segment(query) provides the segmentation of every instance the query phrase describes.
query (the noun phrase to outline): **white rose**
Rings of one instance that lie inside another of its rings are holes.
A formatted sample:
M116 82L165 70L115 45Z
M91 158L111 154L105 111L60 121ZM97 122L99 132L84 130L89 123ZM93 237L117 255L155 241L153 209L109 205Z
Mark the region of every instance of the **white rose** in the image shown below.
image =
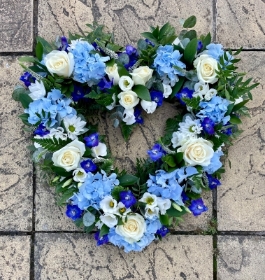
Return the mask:
M136 86L137 85L145 85L148 80L152 77L153 70L151 69L147 66L142 66L133 70L133 72L131 74L133 80Z
M131 125L135 123L136 119L135 120L134 109L125 109L123 113L123 120L127 125Z
M213 97L217 95L217 90L216 90L212 88L213 89L211 89L206 93L204 97L206 99L204 100L210 101Z
M125 92L126 91L127 91L131 90L134 84L134 81L128 76L122 76L119 81L119 86L121 89L121 90Z
M87 176L87 174L83 168L78 168L74 170L73 173L73 180L77 182L84 182Z
M36 79L35 83L30 83L32 84L28 87L31 93L28 95L30 96L32 100L37 100L42 98L45 97L46 93L46 91L44 85L42 81L38 82Z
M141 103L142 108L148 113L150 114L154 112L156 110L157 104L155 101L150 101L142 100Z
M135 107L139 102L139 99L136 93L130 90L128 91L119 93L118 96L119 100L120 98L119 103L126 109L131 109Z
M106 156L107 154L107 148L105 144L100 142L98 142L100 143L96 146L92 148L91 149L92 153L91 154L93 157L98 158L100 156Z
M146 224L144 219L140 214L136 213L131 215L127 215L127 219L126 222L124 217L124 223L125 224L117 226L115 230L117 234L124 237L125 241L126 241L131 244L140 240L144 234L146 230Z
M168 98L171 94L172 93L172 89L171 86L163 83L163 91L164 89L163 96L164 98Z
M81 158L83 155L85 151L85 147L84 143L81 142L76 139L61 149L53 153L52 160L55 166L61 167L65 169L66 171L70 171L75 169L77 168Z
M101 215L100 218L101 222L106 225L110 228L111 228L117 225L118 222L116 216L114 214L106 213L105 215Z
M216 82L217 82L218 78L217 77L216 71L218 68L218 64L216 60L210 56L206 54L203 54L201 55L195 59L194 64L194 65L197 70L198 79L203 83L208 83L212 84Z
M73 71L74 67L74 58L72 53L68 53L64 51L53 50L53 51L46 55L44 59L45 66L47 67L48 71L52 74L56 74L63 77L70 77Z
M188 166L196 166L194 165L208 166L210 163L210 161L214 154L213 145L211 142L202 138L190 138L184 145L179 148L178 148L177 152L184 152L183 157L185 161Z
M113 80L113 84L116 85L118 84L120 77L118 71L118 67L116 63L112 66L107 66L105 71L108 76L110 80Z

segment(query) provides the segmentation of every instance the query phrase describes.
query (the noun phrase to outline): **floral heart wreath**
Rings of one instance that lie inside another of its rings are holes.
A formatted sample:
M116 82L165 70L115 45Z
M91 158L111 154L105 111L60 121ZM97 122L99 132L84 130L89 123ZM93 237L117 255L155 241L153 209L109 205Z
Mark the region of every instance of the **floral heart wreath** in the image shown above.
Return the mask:
M211 43L211 35L197 37L196 31L191 29L196 23L196 16L192 16L183 23L184 30L177 37L173 27L168 23L161 28L151 26L151 32L141 33L145 39L138 40L137 49L129 44L124 48L114 43L112 35L104 33L102 25L88 25L92 31L85 36L69 34L69 38L59 36L55 43L50 44L41 37L37 38L36 57L23 57L18 60L26 72L19 79L25 84L17 86L13 93L13 98L24 106L24 113L19 117L33 134L33 145L29 147L33 154L33 161L39 165L42 172L49 180L50 185L55 187L59 205L66 205L66 215L87 232L94 232L98 246L109 242L117 246L124 248L125 252L140 251L156 239L167 235L171 226L181 221L184 214L193 213L196 217L208 209L201 197L202 191L213 189L220 185L220 175L225 171L220 157L224 155L222 148L230 144L232 139L239 135L238 125L241 121L240 117L247 114L246 104L252 97L250 92L257 84L250 85L251 79L243 81L244 74L236 72L235 64L240 60L235 58L240 52L224 51L222 45ZM123 137L127 140L135 126L144 122L142 111L152 114L165 100L182 107L183 114L167 120L165 133L148 152L149 159L137 159L136 173L132 175L113 167L113 160L104 142L104 137L99 135L93 117L100 111L111 111L114 127L120 126Z

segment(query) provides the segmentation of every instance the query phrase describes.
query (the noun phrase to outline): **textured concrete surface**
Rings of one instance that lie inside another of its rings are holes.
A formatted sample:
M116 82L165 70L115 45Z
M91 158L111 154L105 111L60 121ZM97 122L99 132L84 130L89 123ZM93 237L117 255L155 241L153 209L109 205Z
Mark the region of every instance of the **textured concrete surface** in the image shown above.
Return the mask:
M1 90L0 99L0 169L1 176L0 185L0 231L27 231L31 230L32 220L32 208L33 204L32 195L32 164L29 153L26 147L30 144L30 137L28 133L23 132L22 127L22 122L18 117L22 112L22 108L18 106L17 102L13 101L11 97L13 88L17 82L21 69L16 58L0 56L0 61L1 75L0 86Z
M218 280L258 280L263 280L265 273L265 265L264 267L265 259L264 251L265 249L265 238L257 236L240 236L236 237L226 236L218 237Z
M0 236L0 279L4 280L8 279L13 280L11 279L23 280L30 279L30 236Z
M93 238L82 234L53 234L36 234L35 247L35 279L89 279L93 280L108 279L112 280L117 279L154 279L158 280L167 279L192 279L211 280L213 267L212 262L212 241L210 236L172 236L163 240L163 242L154 243L141 253L131 253L127 254L113 246L109 245L97 247Z

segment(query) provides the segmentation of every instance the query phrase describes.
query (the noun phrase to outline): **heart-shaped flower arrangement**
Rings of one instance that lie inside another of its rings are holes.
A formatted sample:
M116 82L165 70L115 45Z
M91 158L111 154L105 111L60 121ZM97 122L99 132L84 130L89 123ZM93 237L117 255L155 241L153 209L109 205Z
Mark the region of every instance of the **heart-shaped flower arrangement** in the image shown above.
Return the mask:
M257 84L250 85L251 79L243 82L243 74L237 73L235 65L239 60L234 57L240 52L224 51L222 45L211 43L211 35L197 37L196 31L191 29L196 24L196 18L192 16L184 22L184 29L177 37L173 27L168 23L161 28L151 26L151 32L141 33L145 39L138 40L137 49L129 44L124 48L114 43L112 35L103 32L103 25L87 25L93 30L85 36L69 34L69 38L59 36L55 43L50 44L42 38L37 38L36 57L22 57L19 62L26 72L19 79L25 84L17 86L13 93L13 98L22 104L24 111L20 118L33 134L33 158L56 191L59 205L66 205L66 215L87 232L94 232L98 246L109 242L122 248L126 251L140 251L156 239L167 235L171 226L177 223L184 214L191 213L196 216L208 210L201 197L202 190L210 190L220 185L220 175L224 170L220 157L224 155L222 148L226 147L240 132L237 125L241 123L241 116L247 114L246 104L251 98L251 91ZM165 101L181 105L183 113L167 120L165 134L147 152L149 159L137 159L136 173L132 175L113 167L114 161L104 142L104 137L99 135L93 117L99 111L110 111L114 127L120 126L123 136L127 141L134 126L144 123L143 113L152 114ZM23 62L31 62L31 66Z

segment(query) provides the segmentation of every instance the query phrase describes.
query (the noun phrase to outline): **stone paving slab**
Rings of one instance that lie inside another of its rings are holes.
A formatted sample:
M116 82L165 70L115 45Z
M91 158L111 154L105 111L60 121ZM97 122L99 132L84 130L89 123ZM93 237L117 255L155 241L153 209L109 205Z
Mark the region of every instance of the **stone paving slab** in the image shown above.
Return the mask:
M165 238L162 242L154 243L141 253L125 253L116 247L109 245L98 247L95 244L93 237L82 234L43 234L37 233L35 241L35 279L88 279L92 280L109 279L158 279L187 279L191 280L200 279L205 280L212 279L212 240L210 236L170 236Z
M109 1L100 0L96 1L82 0L40 0L38 5L42 8L39 9L38 30L38 35L44 37L48 40L53 41L57 35L67 35L68 31L80 33L85 29L85 24L95 21L106 26L109 30L113 32L117 41L121 44L135 43L140 37L140 33L149 30L149 25L162 25L168 21L179 30L180 28L179 20L182 18L186 19L193 14L197 16L198 20L196 27L196 31L205 33L212 32L213 23L212 0L198 1L189 1L188 5L185 1L179 0L175 1L171 0L164 1L158 0L152 0L136 1L132 0L126 1L115 0Z
M12 280L14 279L19 280L23 280L30 279L30 236L0 236L0 280Z
M0 171L1 175L0 186L0 231L30 231L32 223L32 209L33 205L32 188L32 165L29 152L26 148L30 143L28 133L23 132L22 127L22 122L18 117L24 110L19 106L17 102L13 101L11 97L14 85L18 83L21 71L21 69L16 58L0 56L0 139Z
M33 37L33 0L18 1L16 0L1 0L0 3L0 52L13 52L32 51Z
M264 18L265 2L262 0L217 0L217 21L216 28L217 38L217 42L221 43L227 48L239 48L242 46L247 49L264 49L265 45L265 16Z
M240 137L236 140L234 146L229 148L229 158L232 164L231 170L226 163L226 171L222 181L222 186L218 188L218 230L255 231L264 231L265 227L265 210L263 206L265 193L264 185L265 165L265 152L264 148L265 138L265 113L265 97L264 93L265 77L265 52L243 52L241 56L242 60L239 69L248 73L247 77L255 77L255 81L260 83L259 87L253 91L253 101L249 103L250 112L251 118L244 118L244 131Z
M265 247L265 238L257 236L240 236L236 237L226 236L218 236L218 265L217 263L218 270L218 280L264 280L265 270L265 253L264 255Z

